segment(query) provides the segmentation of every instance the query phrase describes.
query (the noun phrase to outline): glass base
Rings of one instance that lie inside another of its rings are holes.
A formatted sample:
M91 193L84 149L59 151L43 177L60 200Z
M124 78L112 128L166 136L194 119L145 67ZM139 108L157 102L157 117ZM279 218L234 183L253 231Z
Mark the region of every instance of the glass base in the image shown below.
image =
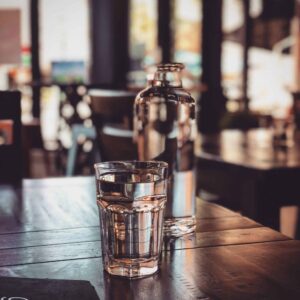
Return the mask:
M130 279L133 278L138 278L148 276L153 274L158 271L158 259L156 258L153 258L149 259L111 259L109 263L105 266L105 270L110 274L116 276L126 277Z
M172 218L165 218L164 223L164 235L167 236L173 236L177 237L194 232L196 228L196 219L193 215L192 217Z

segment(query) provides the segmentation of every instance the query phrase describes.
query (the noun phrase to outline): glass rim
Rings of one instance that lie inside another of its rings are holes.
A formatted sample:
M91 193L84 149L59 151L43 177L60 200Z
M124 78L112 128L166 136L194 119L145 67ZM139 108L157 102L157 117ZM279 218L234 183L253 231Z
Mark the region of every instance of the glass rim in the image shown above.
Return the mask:
M123 165L124 169L125 169L130 166L135 168L138 169L151 169L155 168L162 169L167 169L168 167L168 163L161 161L149 160L149 161L129 160L122 160L116 161L118 160L114 161L108 161L96 163L94 165L94 169L98 169L99 168L108 170L115 169L118 167L122 167Z
M161 63L157 65L157 70L160 71L179 71L185 68L184 64L183 63L175 62L172 62L168 63Z

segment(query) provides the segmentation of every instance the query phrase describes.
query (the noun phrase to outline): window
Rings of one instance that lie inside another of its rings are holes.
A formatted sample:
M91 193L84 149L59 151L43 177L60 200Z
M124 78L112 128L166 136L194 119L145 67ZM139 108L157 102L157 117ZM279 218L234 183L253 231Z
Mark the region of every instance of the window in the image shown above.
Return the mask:
M202 11L202 0L174 0L174 19L173 23L174 25L173 29L174 43L173 53L174 61L183 63L186 65L186 69L189 73L191 77L195 79L199 79L201 72L200 64L201 54L201 33Z
M89 25L88 0L62 0L58 1L40 0L40 64L43 77L47 79L52 79L52 71L56 68L58 63L61 63L61 69L69 63L69 67L70 72L74 72L74 65L77 66L76 72L82 72L82 74L87 80L90 52ZM80 68L84 63L84 69Z
M157 43L157 1L151 0L130 0L130 12L129 16L130 20L129 33L129 47L130 63L129 84L136 86L145 86L147 68L152 65L157 64L160 60L160 54Z

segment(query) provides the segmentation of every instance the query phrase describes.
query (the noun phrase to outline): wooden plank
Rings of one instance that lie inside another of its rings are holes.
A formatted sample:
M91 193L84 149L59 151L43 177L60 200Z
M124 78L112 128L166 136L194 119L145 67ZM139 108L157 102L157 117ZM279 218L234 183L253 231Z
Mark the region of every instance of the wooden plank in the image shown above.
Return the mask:
M36 263L52 261L87 258L100 256L100 244L97 229L90 235L98 240L94 241L78 242L70 242L67 240L63 243L64 232L57 238L58 244L48 244L47 237L39 236L41 243L37 239L32 242L26 240L27 245L42 244L46 244L45 246L36 246L16 248L8 248L0 250L0 266L14 265ZM164 241L164 249L167 250L212 247L237 244L266 242L271 241L287 240L289 238L275 231L265 227L240 229L210 232L201 232L192 234L179 238L166 238Z
M278 232L266 227L260 227L254 228L239 229L209 232L199 232L187 235L180 238L165 238L164 245L165 249L170 250L189 249L196 248L200 248L221 246L237 244L248 244L266 242L287 240L291 239L287 237Z
M234 129L224 130L219 134L201 134L197 137L195 151L197 158L206 161L218 162L220 166L235 166L242 170L252 169L258 172L262 172L270 170L287 170L295 168L299 170L300 166L300 160L299 151L300 143L297 134L294 139L294 145L284 152L284 155L278 155L279 151L274 151L272 144L272 132L270 129L261 128L257 129L252 129L248 131L243 131Z
M92 259L85 259L35 264L12 267L0 268L0 276L7 276L39 278L69 279L88 280L95 288L100 299L120 299L124 300L137 299L143 299L147 300L158 299L213 299L208 297L192 282L187 278L183 280L182 275L177 270L173 274L171 265L165 262L162 270L152 276L144 278L140 280L125 280L121 278L109 276L104 272L101 258L94 258Z
M6 249L0 250L0 266L18 265L25 264L39 263L44 262L58 261L69 260L87 258L100 257L101 248L100 245L100 241L95 242L71 243L69 244L53 245L34 247L19 248L13 249Z
M253 245L248 245L247 247L233 246L228 247L227 250L232 252L251 264L255 265L260 271L276 281L278 285L282 285L296 292L300 293L300 241L292 240L290 241L265 243Z
M233 229L240 229L251 228L262 227L262 225L248 218L240 216L241 215L237 215L233 217L227 217L211 219L197 219L197 225L196 230L197 232L218 231Z
M235 255L240 252L236 249L247 249L250 245L243 245L231 247L222 247L195 249L190 251L175 251L175 255L172 258L172 264L177 266L178 262L175 257L181 253L182 266L189 271L182 271L189 274L188 276L196 279L199 287L203 291L214 298L221 299L300 299L300 263L299 259L300 255L300 243L298 242L293 252L289 250L291 241L285 241L283 242L257 244L253 245L252 250L249 254L249 258L248 262L242 255ZM265 257L269 256L269 261L263 265L263 268L259 266L259 260L256 264L256 256L261 254L261 250L256 246L267 245L269 251L265 253ZM272 274L275 269L273 265L283 266L286 262L284 269L276 268L276 274ZM281 249L272 249L272 246L282 244ZM291 275L295 278L289 285L288 281ZM278 278L278 273L281 278Z
M47 230L94 226L98 226L99 222L98 211L96 203L95 180L91 177L59 178L35 180L24 180L22 190L12 189L2 187L0 191L0 233Z
M24 233L0 234L0 276L18 276L42 278L73 279L83 279L91 281L95 287L101 299L130 299L135 298L150 299L299 299L300 257L300 241L288 241L288 238L279 233L254 222L218 205L197 201L198 232L181 238L165 240L165 248L172 251L164 251L162 257L161 272L142 280L130 281L105 275L103 277L100 248L97 209L95 203L95 189L92 178L80 179L27 181L24 185L22 202L15 197L9 206L0 196L1 223L9 224L6 229L24 231ZM49 229L55 230L43 231Z
M41 246L59 244L75 243L96 241L100 241L100 231L99 226L91 226L93 227L63 229L59 230L39 231L30 231L22 233L4 234L0 234L0 249L19 248L23 247ZM220 231L232 229L242 229L260 227L262 226L247 218L239 216L234 217L211 219L201 219L197 220L197 225L196 232Z
M99 222L98 213L95 198L96 193L95 188L94 178L90 177L77 177L73 178L60 178L36 180L25 180L23 186L22 192L8 187L1 187L0 194L0 234L34 231L62 229L70 228L83 227L98 226ZM216 204L205 202L197 198L197 218L203 219L229 217L240 216L240 215Z
M233 217L241 215L239 214L219 205L205 201L204 201L199 198L197 198L196 203L196 215L198 219L216 218L229 217Z
M162 257L160 273L141 280L129 280L108 276L102 272L102 263L100 258L74 260L33 264L20 266L0 267L0 276L16 276L23 277L88 280L94 285L101 299L198 299L228 299L232 300L239 299L300 299L300 241L283 241L276 242L246 245L192 249L182 251L164 252Z
M78 228L73 228L60 230L56 230L31 232L8 234L4 234L0 235L0 249L20 248L29 247L64 244L96 241L100 241L100 230L98 225L94 227Z

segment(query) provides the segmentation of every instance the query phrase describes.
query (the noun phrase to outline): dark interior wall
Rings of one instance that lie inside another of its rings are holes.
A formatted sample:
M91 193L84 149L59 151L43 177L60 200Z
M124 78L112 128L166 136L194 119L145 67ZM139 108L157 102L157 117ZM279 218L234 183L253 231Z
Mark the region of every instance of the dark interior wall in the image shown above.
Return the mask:
M157 0L158 8L158 44L161 49L162 55L162 62L166 63L171 61L172 44L171 33L171 17L172 13L171 8L171 1L169 0L160 0L162 1Z
M206 133L219 131L220 127L220 120L225 110L225 99L222 92L221 81L221 53L222 31L222 0L215 0L213 1L203 1L202 41L202 77L201 82L204 89L199 100L198 128L202 132L206 132Z
M111 86L122 87L126 85L126 76L129 69L129 55L128 46L129 24L129 0L90 0L91 34L91 52L92 56L91 63L91 82L95 84L99 84Z
M39 51L39 0L31 0L30 5L30 19L31 25L30 23L31 39L31 49L32 53L31 57L32 76L32 80L34 84L32 89L33 105L32 112L34 117L40 117L40 89L39 84L41 80L40 66Z
M293 17L295 8L295 0L263 0L263 7L262 18L264 19L268 19L283 18L290 19Z

